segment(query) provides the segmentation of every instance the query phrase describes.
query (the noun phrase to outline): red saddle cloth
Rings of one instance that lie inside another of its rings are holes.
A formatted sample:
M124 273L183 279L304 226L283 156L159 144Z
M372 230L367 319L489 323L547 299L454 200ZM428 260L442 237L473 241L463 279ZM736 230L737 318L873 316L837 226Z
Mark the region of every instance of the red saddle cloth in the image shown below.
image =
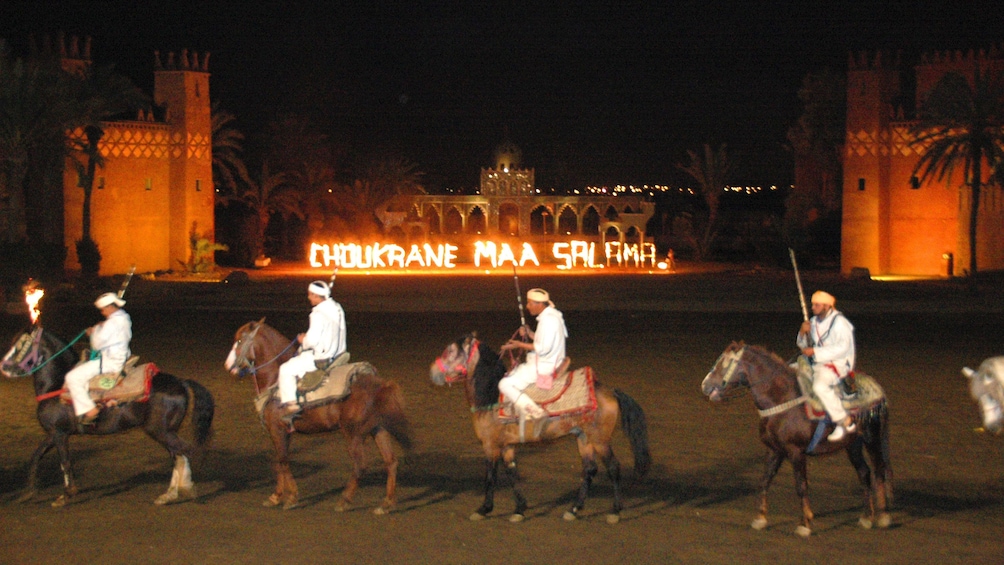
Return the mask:
M149 399L152 382L152 378L159 373L159 368L153 363L144 363L134 367L110 389L103 389L96 383L107 375L99 375L90 380L89 393L93 401L98 404L107 404L111 402L122 403L135 401L144 402ZM73 404L69 392L66 391L61 394L61 398L65 403Z
M593 370L587 366L556 377L549 389L541 389L535 383L526 388L524 392L547 412L549 416L560 416L590 412L596 410L597 406L595 391L595 379ZM511 405L500 395L499 418L517 420L518 416Z

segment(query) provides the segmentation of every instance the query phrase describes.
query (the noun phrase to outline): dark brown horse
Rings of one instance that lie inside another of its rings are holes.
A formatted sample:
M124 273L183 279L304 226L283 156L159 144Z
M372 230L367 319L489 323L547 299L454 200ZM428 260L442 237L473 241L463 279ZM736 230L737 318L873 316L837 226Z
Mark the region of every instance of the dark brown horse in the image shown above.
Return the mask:
M381 505L374 510L377 515L389 512L396 503L396 479L398 462L391 443L392 438L406 449L411 448L410 427L404 413L403 397L397 383L380 378L374 369L360 373L352 383L350 394L345 398L305 405L301 413L292 423L293 431L283 419L276 387L279 366L296 353L296 342L286 338L263 321L246 323L236 333L235 342L224 365L227 370L238 376L250 375L254 383L260 407L259 413L275 448L276 491L263 503L269 507L280 505L286 510L297 505L298 489L289 467L289 447L292 432L311 434L341 430L346 439L348 451L353 464L353 472L336 508L341 512L350 506L364 469L364 444L367 436L373 437L383 459L387 473L386 495Z
M777 356L760 347L733 342L721 355L702 383L702 392L713 401L719 401L741 387L749 388L761 417L759 429L760 440L768 447L765 470L761 483L759 511L751 526L758 530L767 527L767 491L783 460L788 459L793 465L796 491L802 502L803 518L795 533L803 537L810 536L813 516L808 497L807 452L817 426L816 422L810 420L803 405L807 399L796 384L796 371ZM824 439L813 449L812 455L825 455L845 450L863 486L866 512L858 519L861 527L870 528L874 524L881 528L889 527L891 520L886 507L892 503L892 472L889 459L889 427L887 401L883 398L855 415L857 429L834 443ZM873 475L862 451L867 450L876 469ZM832 425L825 430L824 435L833 430Z
M498 407L499 398L498 381L507 373L501 358L485 344L470 334L446 346L442 355L430 366L430 376L435 384L442 385L448 382L463 382L467 400L470 406L476 435L481 442L486 458L485 498L481 507L469 518L478 521L492 512L500 458L505 464L505 471L511 479L516 506L510 521L516 522L524 520L527 503L519 488L515 459L515 446L520 443L519 424L500 419ZM617 523L622 507L620 484L620 464L612 449L611 438L619 420L628 435L634 455L635 473L639 478L645 475L651 462L647 438L647 426L643 410L630 396L616 389L609 388L595 381L596 408L585 412L550 417L540 436L527 441L548 441L570 434L575 434L582 463L582 480L575 502L564 514L564 520L575 520L585 504L591 483L598 470L597 457L603 462L614 489L613 509L607 515L608 523Z
M77 357L68 344L37 325L32 332L21 335L0 365L0 372L9 377L32 376L37 403L37 419L47 435L34 452L29 468L27 488L19 500L25 503L35 495L38 469L42 457L54 446L58 449L64 480L64 492L51 505L55 507L63 506L78 492L69 452L69 436L77 434L96 435L116 434L130 429L139 428L167 449L175 463L169 489L155 500L156 504L167 504L195 498L196 492L189 464L189 457L209 440L214 412L214 402L208 390L196 381L180 378L164 373L156 373L150 382L149 395L145 401L132 401L103 409L94 425L79 426L72 407L61 401L65 375L75 364ZM189 394L193 405L192 421L196 442L194 446L176 435L189 409Z

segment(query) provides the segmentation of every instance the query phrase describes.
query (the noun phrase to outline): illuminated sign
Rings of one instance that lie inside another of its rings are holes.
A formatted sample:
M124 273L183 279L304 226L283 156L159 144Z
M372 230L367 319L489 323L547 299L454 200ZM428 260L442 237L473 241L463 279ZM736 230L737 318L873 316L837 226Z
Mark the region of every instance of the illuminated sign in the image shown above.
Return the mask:
M459 260L479 268L496 268L509 266L542 265L538 254L530 243L524 241L515 248L507 242L476 241L467 253L460 253L462 248L452 244L413 244L406 248L399 245L374 242L369 244L341 243L326 244L311 242L309 252L309 262L312 267L373 270L388 269L452 269L457 267ZM557 269L566 270L577 268L590 269L610 267L632 267L637 268L654 267L665 268L663 263L657 263L655 246L651 243L625 243L609 241L599 245L595 242L574 240L566 242L556 242L551 247L551 254L547 262L555 264Z

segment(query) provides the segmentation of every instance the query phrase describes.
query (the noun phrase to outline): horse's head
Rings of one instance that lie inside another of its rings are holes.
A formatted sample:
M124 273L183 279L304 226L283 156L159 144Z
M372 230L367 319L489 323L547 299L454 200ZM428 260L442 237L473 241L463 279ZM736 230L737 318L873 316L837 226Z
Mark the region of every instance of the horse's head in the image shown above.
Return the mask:
M243 376L247 373L255 371L256 351L256 342L259 331L265 326L264 322L265 317L257 322L250 322L240 327L235 335L235 341L226 359L224 366L231 373L238 376Z
M1004 357L993 357L985 360L977 372L965 366L961 371L970 380L970 392L973 398L979 402L982 408L983 424L986 430L999 433L1004 429Z
M37 325L32 331L23 333L15 339L11 348L0 362L0 373L9 378L25 377L33 373L43 360L40 348L43 329Z
M702 382L702 391L711 401L719 401L724 399L728 393L742 386L749 386L747 372L743 367L743 356L747 349L746 344L732 342L719 357Z
M479 342L475 334L471 333L449 344L442 353L430 366L430 377L434 384L441 385L465 380L473 370L475 365Z

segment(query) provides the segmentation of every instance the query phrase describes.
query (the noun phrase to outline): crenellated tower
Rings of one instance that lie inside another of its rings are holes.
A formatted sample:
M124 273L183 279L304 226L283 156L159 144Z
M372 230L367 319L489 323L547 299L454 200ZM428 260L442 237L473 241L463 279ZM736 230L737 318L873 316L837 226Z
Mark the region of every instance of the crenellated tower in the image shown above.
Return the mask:
M172 148L170 157L171 167L169 183L171 216L170 221L170 254L172 267L177 267L179 261L183 263L189 259L191 233L213 240L214 227L214 194L212 178L210 78L208 67L209 52L201 57L196 53L183 50L177 58L173 52L168 54L166 63L162 63L159 51L154 54L154 102L165 109L164 121L170 129Z
M950 178L922 183L913 173L925 149L914 143L914 132L917 122L912 109L921 107L929 92L946 73L956 72L972 81L975 68L1004 78L1004 63L997 48L987 52L951 52L923 54L908 74L898 56L891 61L885 53L851 55L848 63L846 137L844 152L844 171L841 270L846 274L856 267L865 267L874 275L959 275L969 262L968 191L962 189L962 177L960 171ZM978 264L985 269L1004 269L1004 243L997 235L1004 224L999 197L995 198L985 191L978 222Z

